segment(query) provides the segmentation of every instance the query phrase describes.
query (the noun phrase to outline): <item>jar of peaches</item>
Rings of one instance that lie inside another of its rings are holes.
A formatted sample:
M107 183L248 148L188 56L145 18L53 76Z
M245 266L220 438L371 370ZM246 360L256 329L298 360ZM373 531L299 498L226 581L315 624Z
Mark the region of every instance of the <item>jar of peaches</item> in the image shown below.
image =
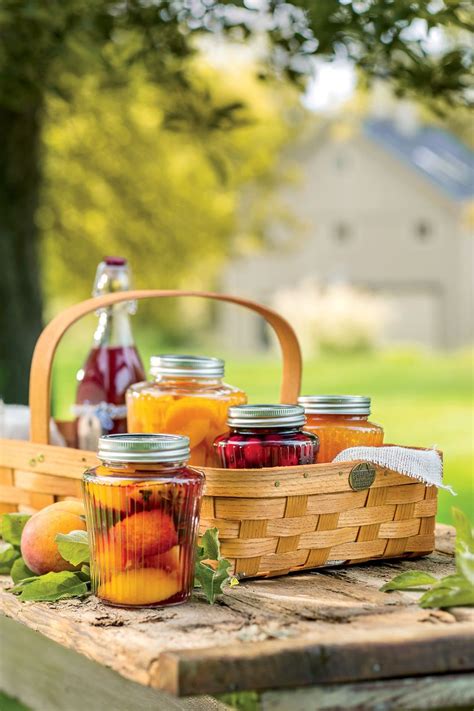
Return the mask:
M223 382L224 372L224 361L218 358L183 355L161 355L152 357L150 371L154 381L138 383L130 387L127 393L127 413L128 431L144 433L162 432L189 436L191 452L190 464L198 466L209 466L216 465L213 443L216 437L226 432L228 428L226 423L228 406L246 403L247 399L245 392Z
M319 437L320 444L318 463L324 463L331 462L339 452L349 447L364 446L378 446L382 444L384 435L382 427L369 421L371 402L370 397L356 396L319 395L317 396L303 396L298 399L299 404L303 406L307 418L306 429Z
M193 585L195 552L200 508L204 479L203 473L188 467L189 441L186 437L169 435L115 434L99 438L98 456L100 465L85 472L83 479L83 489L91 553L91 568L92 590L103 602L118 606L163 606L181 603L189 598Z

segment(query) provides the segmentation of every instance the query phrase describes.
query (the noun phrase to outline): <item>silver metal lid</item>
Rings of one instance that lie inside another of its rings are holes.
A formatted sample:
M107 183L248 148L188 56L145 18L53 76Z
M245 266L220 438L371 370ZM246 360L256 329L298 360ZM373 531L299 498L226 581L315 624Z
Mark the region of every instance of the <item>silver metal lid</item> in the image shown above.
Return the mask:
M150 371L153 376L165 375L179 377L203 377L212 378L224 376L225 363L222 359L212 357L174 354L166 354L160 355L152 356L150 360Z
M302 396L298 398L298 403L303 406L306 414L340 414L363 415L370 415L370 410L371 401L370 397L346 395L315 395L313 396Z
M114 434L100 437L98 447L98 458L104 461L117 462L146 462L150 463L187 461L190 456L190 442L188 436L165 434Z
M301 426L305 424L306 419L303 407L297 405L275 404L277 405L265 404L259 404L255 405L242 405L229 407L228 412L227 424L231 427L235 428L242 427L256 428L292 426Z

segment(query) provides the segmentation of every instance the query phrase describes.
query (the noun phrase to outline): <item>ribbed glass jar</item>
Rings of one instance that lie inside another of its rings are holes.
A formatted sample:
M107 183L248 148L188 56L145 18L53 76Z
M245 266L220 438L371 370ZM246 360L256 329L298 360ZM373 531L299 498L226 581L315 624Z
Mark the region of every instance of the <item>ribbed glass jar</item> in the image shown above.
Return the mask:
M150 371L155 380L135 384L127 392L127 408L128 430L132 432L164 432L189 436L191 451L190 464L197 466L211 466L216 464L213 442L217 436L227 431L226 419L229 406L245 403L247 398L244 392L223 382L224 372L224 363L221 359L202 356L168 355L152 356Z
M265 405L234 406L230 408L227 423L230 428L230 433L217 438L214 445L218 454L221 467L232 469L253 469L268 467L284 467L315 463L317 457L319 442L317 436L302 430L305 420L303 408L297 405Z
M204 475L186 465L189 454L189 442L186 437L163 435L131 435L108 435L99 439L99 457L101 465L84 473L83 489L91 551L91 567L92 591L103 601L113 605L130 607L171 605L183 602L190 596L193 585L195 552Z
M379 446L383 444L384 432L382 427L369 421L371 402L370 398L361 396L349 396L321 395L319 396L301 396L298 401L304 408L307 419L306 429L319 437L320 445L318 463L327 463L333 461L337 454L347 448L358 446Z

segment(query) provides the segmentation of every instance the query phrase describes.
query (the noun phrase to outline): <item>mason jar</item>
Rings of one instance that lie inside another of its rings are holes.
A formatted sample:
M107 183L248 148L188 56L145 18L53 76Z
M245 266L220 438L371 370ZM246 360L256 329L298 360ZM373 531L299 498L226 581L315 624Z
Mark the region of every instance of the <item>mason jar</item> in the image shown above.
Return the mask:
M151 357L150 370L153 380L136 384L129 388L127 395L127 408L128 430L132 432L164 432L189 436L191 453L190 464L198 466L215 465L213 443L217 436L227 431L226 419L229 406L247 402L247 397L243 391L223 382L225 367L224 361L218 358L186 355L160 355Z
M304 410L300 405L279 405L261 404L234 406L229 408L227 424L231 432L217 438L214 445L222 467L230 469L252 469L268 467L283 467L316 463L319 444L317 436L302 429L306 421Z
M297 402L304 407L307 419L306 429L319 437L320 443L318 462L323 463L331 462L339 452L349 447L362 446L379 446L383 444L384 431L382 427L367 420L371 411L371 398L363 396L331 395L313 395L300 397Z
M195 552L200 508L204 479L203 473L189 467L189 441L187 437L159 434L118 434L104 436L99 439L98 457L101 465L85 472L82 480L91 553L91 568L92 590L101 600L112 605L131 607L140 606L162 606L182 603L190 596L193 585Z

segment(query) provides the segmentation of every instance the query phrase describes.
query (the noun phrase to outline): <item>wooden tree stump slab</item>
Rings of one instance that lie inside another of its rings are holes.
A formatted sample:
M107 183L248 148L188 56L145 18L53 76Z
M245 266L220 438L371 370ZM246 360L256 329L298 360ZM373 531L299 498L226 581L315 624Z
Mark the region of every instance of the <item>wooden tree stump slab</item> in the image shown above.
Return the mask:
M428 571L439 577L453 573L455 568L453 553L454 530L445 526L438 526L436 551L424 559L324 569L304 574L245 582L225 592L220 601L212 607L198 597L186 605L163 609L124 610L103 605L95 598L48 603L22 603L10 593L0 592L1 611L8 617L134 682L178 696L217 694L237 690L259 690L422 676L437 674L460 675L474 670L474 611L468 608L456 608L446 611L420 609L417 604L418 594L409 592L380 593L379 588L397 573L413 568ZM9 584L9 578L3 578L3 588Z

